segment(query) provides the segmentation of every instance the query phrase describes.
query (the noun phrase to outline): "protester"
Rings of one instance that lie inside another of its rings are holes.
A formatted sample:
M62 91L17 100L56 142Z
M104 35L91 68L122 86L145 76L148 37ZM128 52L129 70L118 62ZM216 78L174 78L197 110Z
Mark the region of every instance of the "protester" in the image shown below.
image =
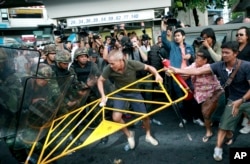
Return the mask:
M239 44L239 52L237 56L237 58L243 60L250 61L250 30L246 27L244 26L239 28L236 35L236 39ZM243 134L247 134L250 133L250 122L249 118L246 113L244 113L243 120L241 124L243 127L239 132Z
M197 103L197 105L202 106L204 105L202 105L206 99L210 98L215 91L222 88L217 78L214 74L208 74L204 75L195 75L191 76L192 83L194 87L194 97ZM213 61L208 50L204 48L200 48L196 54L196 58L194 63L184 69L186 69L199 68L203 66L207 65L213 62ZM213 135L213 133L211 127L211 118L208 118L204 117L205 123L206 133L204 137L202 139L203 142L207 142ZM224 95L225 97L224 93L221 99L225 100ZM197 115L198 112L194 112L193 116L194 115ZM218 101L221 102L223 106L223 108L225 103L224 102L223 104L222 101ZM199 110L200 110L200 107L195 108ZM194 110L193 108L191 111Z
M204 47L209 51L210 55L214 62L219 61L221 61L221 45L217 40L216 42L216 38L214 30L211 28L206 28L202 30L200 34L200 37L195 40L194 42L197 47L197 49L201 48L205 48Z
M99 78L97 83L99 91L101 95L101 103L106 104L106 98L104 90L104 81L109 78L113 79L116 89L119 89L135 81L136 79L136 71L142 70L146 70L151 72L155 76L155 80L159 82L163 81L162 77L160 76L155 68L137 61L124 59L124 56L122 52L118 50L114 50L110 52L108 59L109 65L104 69L102 74ZM158 141L151 136L150 127L150 121L148 117L142 120L146 131L146 136L145 140L155 146L158 145ZM131 98L139 100L144 100L140 92L119 92L114 96L116 97ZM134 133L133 131L129 131L128 128L123 128L122 130L125 134L127 136L130 149L134 149L135 146ZM132 102L131 101L131 105L134 110L138 112L146 113L147 111L144 103ZM122 118L122 113L117 111L113 111L113 115L112 116L114 121L120 123L124 123L124 120ZM125 101L115 100L113 102L113 108L119 109L123 109Z
M169 41L166 37L167 29L168 25L166 24L166 20L162 20L161 26L162 34L161 33L162 38L162 42L164 47L169 53L169 58L171 65L180 68L184 68L188 66L193 62L194 56L194 51L192 46L187 44L185 41L185 33L182 29L178 29L174 31L174 39L173 41ZM177 105L180 110L183 117L184 117L183 122L186 123L187 121L187 114L184 108L184 102L186 108L192 108L193 103L193 99L191 100L178 103ZM177 83L173 81L172 85L173 91L172 95L176 97L173 98L178 98L184 95ZM199 118L194 118L195 116L193 118L193 122L201 126L205 126L204 125L203 121ZM191 83L191 82L188 78L187 83L188 83L190 88L192 88ZM180 122L178 127L183 127L183 126L182 122Z

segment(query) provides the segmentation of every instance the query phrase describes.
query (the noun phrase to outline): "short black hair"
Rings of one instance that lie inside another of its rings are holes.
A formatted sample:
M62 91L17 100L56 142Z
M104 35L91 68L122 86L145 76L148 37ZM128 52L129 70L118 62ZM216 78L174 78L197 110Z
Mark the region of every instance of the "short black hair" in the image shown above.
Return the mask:
M235 53L239 51L239 43L236 41L229 41L224 43L221 45L222 50L224 48L232 49L231 50Z
M224 18L220 16L217 18L216 17L215 24L216 24L221 20Z
M180 32L182 36L185 36L185 34L184 30L180 29L178 29L174 31L174 35L179 32Z
M216 38L214 30L211 28L206 28L202 30L200 36L201 37L203 37L204 34L208 35L206 36L212 38L213 43L213 47L216 42Z

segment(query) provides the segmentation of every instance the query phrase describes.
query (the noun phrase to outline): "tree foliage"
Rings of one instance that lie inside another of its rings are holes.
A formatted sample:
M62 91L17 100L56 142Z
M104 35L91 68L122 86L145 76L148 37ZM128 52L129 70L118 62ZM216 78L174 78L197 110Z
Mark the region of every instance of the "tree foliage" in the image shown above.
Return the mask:
M173 0L174 2L174 7L180 9L180 10L193 9L195 8L203 12L204 12L206 8L210 5L215 5L217 9L218 8L223 8L224 6L224 0ZM228 5L230 9L231 8L233 4L234 5L237 1L238 0L226 0L228 1Z

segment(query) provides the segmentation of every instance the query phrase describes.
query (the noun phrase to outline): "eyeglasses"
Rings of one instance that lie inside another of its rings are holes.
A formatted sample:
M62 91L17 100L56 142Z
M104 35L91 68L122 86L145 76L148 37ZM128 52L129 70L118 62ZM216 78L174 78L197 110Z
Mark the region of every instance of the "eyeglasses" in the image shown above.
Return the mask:
M240 36L244 36L244 34L240 33L235 35L237 36L236 37Z

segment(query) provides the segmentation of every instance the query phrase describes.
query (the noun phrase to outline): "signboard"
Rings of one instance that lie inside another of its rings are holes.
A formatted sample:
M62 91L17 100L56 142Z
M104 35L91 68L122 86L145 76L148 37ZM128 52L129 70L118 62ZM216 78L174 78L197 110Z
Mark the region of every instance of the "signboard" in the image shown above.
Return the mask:
M99 24L97 25L103 24L107 24L119 22L136 21L154 19L154 10L144 10L142 11L124 12L111 14L107 14L91 16L85 16L81 17L69 18L67 20L67 25L68 27L79 26L94 25Z
M9 11L9 17L12 18L43 18L43 9L41 8L10 8Z

